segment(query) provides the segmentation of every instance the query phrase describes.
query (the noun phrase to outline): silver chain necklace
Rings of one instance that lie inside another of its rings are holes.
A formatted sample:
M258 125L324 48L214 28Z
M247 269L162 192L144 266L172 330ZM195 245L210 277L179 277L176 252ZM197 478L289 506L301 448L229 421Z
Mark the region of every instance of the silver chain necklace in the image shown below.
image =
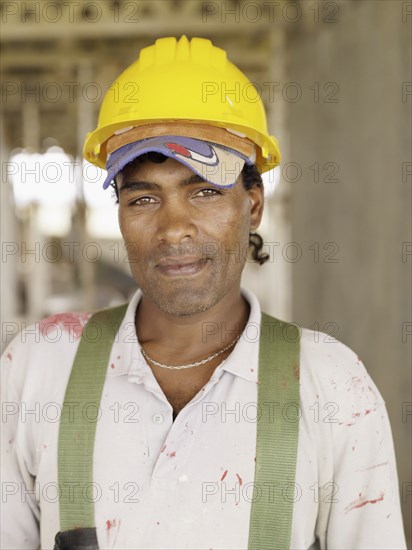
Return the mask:
M140 349L144 357L156 365L162 368L171 369L184 369L202 365L209 362L216 357L220 355L236 344L239 339L241 335L239 335L231 344L220 351L213 354L206 359L201 361L185 365L175 366L165 365L156 361L149 357L143 349L140 345Z

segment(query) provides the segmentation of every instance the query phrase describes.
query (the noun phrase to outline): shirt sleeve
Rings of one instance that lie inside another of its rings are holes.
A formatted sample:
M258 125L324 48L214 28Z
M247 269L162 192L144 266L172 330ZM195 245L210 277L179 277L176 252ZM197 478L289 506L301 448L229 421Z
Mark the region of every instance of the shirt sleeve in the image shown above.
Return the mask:
M24 403L23 391L24 383L24 375L27 363L27 348L17 338L6 349L1 359L2 382L1 387L2 413L1 434L2 446L1 474L2 484L1 537L1 547L5 550L13 550L38 549L40 545L39 524L39 508L36 496L36 482L24 457L24 450L19 445L19 434L21 414Z
M351 350L341 344L345 349L345 362L349 361L348 368L343 370L336 396L336 403L338 407L337 421L331 424L334 450L333 465L334 474L333 491L329 495L331 503L327 532L327 548L331 550L345 549L404 550L406 546L400 504L398 480L393 440L387 411L384 400L361 362Z

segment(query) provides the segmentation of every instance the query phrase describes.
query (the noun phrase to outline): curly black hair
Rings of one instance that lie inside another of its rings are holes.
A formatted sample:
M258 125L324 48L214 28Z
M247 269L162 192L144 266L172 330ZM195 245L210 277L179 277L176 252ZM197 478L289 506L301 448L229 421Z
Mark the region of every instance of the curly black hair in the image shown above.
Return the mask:
M249 232L249 247L251 250L251 257L253 261L261 265L269 260L269 254L262 252L263 245L264 243L262 238L257 232ZM257 165L249 165L245 164L241 173L244 187L247 191L255 186L263 187L263 183L261 175L256 166ZM161 163L166 161L168 157L160 153L154 152L148 152L138 157L128 164L127 166L135 166L147 160L156 163ZM119 196L116 181L114 180L111 185L115 192L116 202L118 202Z

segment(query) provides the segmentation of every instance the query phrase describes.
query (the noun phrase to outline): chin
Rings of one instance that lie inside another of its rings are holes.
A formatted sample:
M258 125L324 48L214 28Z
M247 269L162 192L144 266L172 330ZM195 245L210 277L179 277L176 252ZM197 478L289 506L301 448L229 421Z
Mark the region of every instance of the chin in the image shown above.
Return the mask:
M206 286L199 290L190 288L190 285L185 284L183 288L177 289L168 293L163 293L153 297L156 304L162 311L178 316L187 316L206 311L215 304L218 300L213 291L211 292L210 286Z
M217 289L210 281L203 281L203 284L191 284L189 280L181 279L167 284L153 284L153 282L146 285L140 285L142 292L146 296L162 311L169 314L177 316L188 316L203 312L214 306L226 293L226 288Z

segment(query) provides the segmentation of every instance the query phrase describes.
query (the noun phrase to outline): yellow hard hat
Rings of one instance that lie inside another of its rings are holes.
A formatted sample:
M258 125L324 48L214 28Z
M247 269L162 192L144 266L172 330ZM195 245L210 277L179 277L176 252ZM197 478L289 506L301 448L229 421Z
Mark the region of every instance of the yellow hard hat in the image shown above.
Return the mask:
M158 123L192 123L223 128L237 136L247 138L256 145L256 165L262 173L280 164L280 154L277 140L268 133L266 115L262 100L251 82L235 65L228 60L224 50L214 46L209 39L193 38L189 41L185 35L178 40L173 37L156 39L155 44L141 50L139 58L120 75L106 93L101 107L97 128L87 135L84 147L84 157L90 162L105 169L108 152L106 148L108 139L134 127L141 128L146 125L151 128Z

